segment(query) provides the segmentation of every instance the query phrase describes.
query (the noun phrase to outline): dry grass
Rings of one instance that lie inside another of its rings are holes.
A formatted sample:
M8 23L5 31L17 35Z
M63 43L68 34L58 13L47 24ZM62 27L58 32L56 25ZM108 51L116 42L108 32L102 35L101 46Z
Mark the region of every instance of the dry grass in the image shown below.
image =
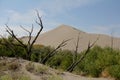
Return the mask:
M31 79L27 76L24 76L24 73L20 71L21 67L21 65L18 61L14 60L7 59L4 59L0 60L0 80L29 80Z
M33 64L35 63L29 62L26 66L26 70L30 72L35 74L36 75L48 74L49 72L47 67L46 66L38 65Z
M97 78L95 79L83 77L76 75L70 74L72 73L67 73L65 72L52 69L46 66L41 64L28 61L24 60L22 60L19 62L20 61L16 61L12 59L7 58L9 59L7 60L0 60L0 80L113 80L111 79L105 79L103 78L99 79Z
M4 60L0 60L0 71L13 70L14 71L20 69L21 66L19 62L17 61Z
M49 76L48 80L63 80L62 77L61 77L58 75L52 75L50 76Z
M21 76L14 78L16 77L12 78L14 77L10 75L3 75L5 76L2 76L1 75L0 80L31 80L30 77L26 76Z

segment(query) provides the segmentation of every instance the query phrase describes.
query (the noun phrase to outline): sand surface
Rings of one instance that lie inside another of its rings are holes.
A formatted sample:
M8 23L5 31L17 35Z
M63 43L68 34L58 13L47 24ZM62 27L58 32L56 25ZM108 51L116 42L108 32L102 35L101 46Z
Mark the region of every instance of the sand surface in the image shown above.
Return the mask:
M41 68L47 67L47 72L49 73L43 74L35 74L30 72L26 70L26 65L30 63L31 63L31 62L26 60L13 58L8 58L0 60L0 62L5 61L5 62L9 62L10 64L10 62L15 64L16 63L21 65L19 70L17 70L19 72L20 72L26 76L29 76L31 80L45 80L49 80L49 78L49 76L56 75L62 79L59 80L63 79L61 80L115 80L111 78L95 78L85 77L78 75L73 74L68 72L62 72L58 70L53 69L47 66L43 65L39 63L32 62L32 65L33 64L37 66L41 66ZM47 79L44 78L47 77L48 77ZM14 73L14 72L13 70L12 73ZM15 74L16 72L15 70ZM7 74L9 74L8 72Z
M89 42L89 40L92 44L99 36L99 39L96 44L97 45L101 46L102 47L110 46L111 48L111 42L112 38L110 36L102 34L92 34L84 32L70 26L65 25L61 25L56 28L50 31L44 33L39 36L35 44L42 44L46 46L50 46L55 47L59 45L63 40L72 39L66 43L68 44L62 48L64 49L73 50L75 50L76 43L79 32L80 33L79 38L80 36L79 45L78 52L79 50L79 52L84 50L86 49ZM120 38L115 38L114 36L113 41L113 48L118 49L120 49ZM26 42L28 41L28 38L24 37L26 38L23 38L23 41Z

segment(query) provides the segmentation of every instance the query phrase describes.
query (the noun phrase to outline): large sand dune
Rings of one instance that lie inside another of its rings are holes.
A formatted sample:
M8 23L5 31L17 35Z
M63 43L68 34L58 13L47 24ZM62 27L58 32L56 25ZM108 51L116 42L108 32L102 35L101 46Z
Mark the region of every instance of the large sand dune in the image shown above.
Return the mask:
M48 45L55 47L60 44L63 40L71 39L73 40L68 41L66 46L63 47L63 49L74 50L75 50L75 47L78 35L80 32L80 36L79 34L80 37L79 46L79 51L82 51L86 49L89 41L92 43L93 42L97 39L98 36L99 38L99 39L96 44L97 45L102 46L100 47L111 46L111 37L107 35L101 34L92 34L84 32L70 26L64 25L62 25L50 31L44 33L39 36L35 44L42 44L46 46L50 46ZM113 48L118 49L120 49L120 38L115 38L114 36L113 41ZM26 42L27 40L27 38L22 39Z

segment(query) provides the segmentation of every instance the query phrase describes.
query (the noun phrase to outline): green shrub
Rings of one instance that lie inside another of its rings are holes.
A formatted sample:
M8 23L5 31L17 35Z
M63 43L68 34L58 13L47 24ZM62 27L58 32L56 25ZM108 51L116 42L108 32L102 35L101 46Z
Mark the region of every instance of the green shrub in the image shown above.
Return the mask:
M118 64L119 64L120 55L120 51L116 50L114 50L108 47L102 48L98 46L95 46L95 47L91 49L89 53L88 53L84 59L75 69L75 70L78 74L82 72L86 74L87 75L89 75L95 77L99 77L104 70L108 67Z
M3 75L5 76L1 76L0 79L1 80L13 80L11 76L7 75Z
M41 54L37 53L32 53L31 57L31 61L38 62L39 60L39 55Z
M113 65L109 67L108 70L110 75L118 80L120 79L120 65Z
M65 50L61 50L59 51L58 52L58 53L52 57L47 61L47 64L51 67L56 68L60 68L64 70L66 70L69 65L70 67L70 65L72 62L72 58L73 56L71 51Z

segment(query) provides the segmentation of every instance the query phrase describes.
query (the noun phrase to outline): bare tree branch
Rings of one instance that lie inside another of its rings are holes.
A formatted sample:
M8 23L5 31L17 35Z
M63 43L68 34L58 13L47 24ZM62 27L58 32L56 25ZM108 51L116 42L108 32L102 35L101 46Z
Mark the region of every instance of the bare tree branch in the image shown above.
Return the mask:
M48 59L55 55L56 51L62 47L63 47L68 44L65 42L67 42L72 39L67 39L69 40L63 40L54 50L47 54L48 55L44 58L43 59L42 61L41 59L41 63L44 64L46 63Z
M5 23L6 27L6 30L9 35L13 37L16 41L20 43L22 47L26 50L26 55L28 56L26 56L28 60L30 58L32 50L33 45L42 31L43 29L43 25L40 15L39 17L39 13L40 12L36 11L37 12L37 16L39 21L36 21L36 22L40 27L40 28L37 33L34 39L32 40L31 41L32 37L33 29L34 27L32 23L32 26L31 31L30 31L26 29L20 25L20 27L24 30L29 33L27 45L25 44L21 41L19 40L21 39L17 38L12 29L10 29L10 27L6 24Z
M79 38L80 33L79 31L76 44L75 49L75 51L73 55L73 64L77 59L78 49L79 45L79 41L80 37Z
M75 67L81 62L82 62L85 57L93 46L94 46L97 41L98 41L99 37L91 44L90 45L90 41L89 41L87 49L84 54L85 55L82 55L80 59L79 59L75 62L70 65L67 69L67 71L72 72Z
M17 41L25 48L27 46L21 42L16 36L13 31L13 30L10 29L6 23L6 30L9 34L11 36Z

